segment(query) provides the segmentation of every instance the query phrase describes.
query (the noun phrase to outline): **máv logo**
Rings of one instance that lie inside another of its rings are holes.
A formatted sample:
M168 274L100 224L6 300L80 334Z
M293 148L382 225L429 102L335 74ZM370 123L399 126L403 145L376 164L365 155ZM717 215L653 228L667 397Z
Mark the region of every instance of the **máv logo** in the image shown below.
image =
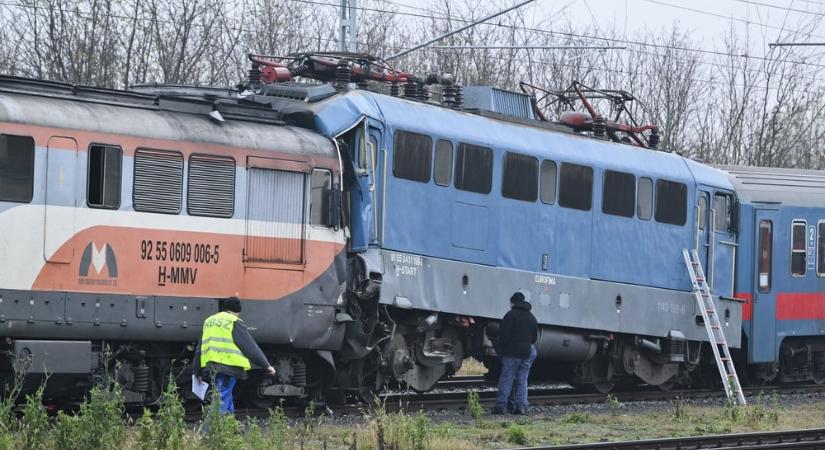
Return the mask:
M118 269L116 256L112 247L108 243L104 243L99 250L94 242L90 242L84 250L80 261L79 274L79 283L90 285L102 285L113 286L117 285ZM106 269L107 278L101 278L101 273ZM90 276L90 268L94 268L93 272Z

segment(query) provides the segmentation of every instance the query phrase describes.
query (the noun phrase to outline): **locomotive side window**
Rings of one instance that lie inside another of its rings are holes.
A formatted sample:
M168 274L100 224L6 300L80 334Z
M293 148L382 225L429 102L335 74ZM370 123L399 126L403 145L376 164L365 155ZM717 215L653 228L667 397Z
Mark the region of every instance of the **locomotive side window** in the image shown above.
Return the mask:
M455 172L455 179L454 184L457 189L486 194L490 193L492 185L493 151L489 148L464 143L460 143L456 151Z
M310 204L310 225L327 226L330 224L329 211L325 192L332 187L332 173L328 170L316 169L312 171L310 183L311 183Z
M91 145L88 154L87 197L87 205L93 208L118 209L121 202L121 181L122 159L122 149L116 146L96 145Z
M655 218L657 222L683 226L686 222L687 200L687 188L685 184L681 183L664 180L657 180L656 187L656 199Z
M563 163L561 167L559 193L559 205L563 207L589 211L592 205L593 171L591 167L568 163Z
M821 221L818 223L817 238L817 276L825 276L825 221Z
M698 211L698 221L700 230L705 230L707 221L707 213L708 209L707 205L708 201L706 196L703 194L699 197L698 206L699 206Z
M526 155L511 152L507 152L504 158L504 162L501 192L503 197L531 202L535 202L537 198L538 184L538 159L534 157Z
M759 226L759 259L758 282L758 287L760 292L765 293L769 292L771 287L772 263L772 221L762 220Z
M192 154L189 159L187 194L187 214L194 216L199 216L229 218L234 214L236 164L234 158L230 157L196 154Z
M540 190L540 195L541 201L548 204L552 204L556 202L557 180L557 166L554 160L543 160L541 165Z
M438 140L436 144L435 153L434 179L436 184L442 186L449 186L452 178L452 169L453 147L451 142L446 140Z
M173 151L139 149L135 152L134 163L133 206L136 211L172 214L177 214L181 211L182 203L183 177L183 169L184 161L181 153Z
M731 227L731 222L730 218L731 214L731 200L729 195L721 194L714 194L713 206L714 214L714 231L730 231Z
M27 203L31 201L33 196L34 156L34 141L32 137L3 134L0 137L0 201Z
M636 198L636 183L635 176L631 174L616 171L606 170L604 175L603 196L602 211L606 214L628 217L633 217L634 213Z
M396 131L394 136L393 165L393 173L395 177L415 181L427 183L430 179L432 160L432 138L421 134L403 131Z
M648 220L652 217L653 211L653 183L651 178L643 177L638 180L638 201L637 212L639 219Z
M799 220L794 220L792 224L791 249L791 275L797 277L805 276L807 263L806 236L807 222Z

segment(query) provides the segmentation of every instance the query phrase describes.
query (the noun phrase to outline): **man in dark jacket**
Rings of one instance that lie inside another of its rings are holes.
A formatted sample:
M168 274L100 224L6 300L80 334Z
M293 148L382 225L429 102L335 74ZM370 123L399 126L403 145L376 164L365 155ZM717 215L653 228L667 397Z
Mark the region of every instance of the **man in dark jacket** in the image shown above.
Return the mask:
M531 311L531 306L521 292L516 292L510 297L511 309L504 317L500 325L496 348L501 360L501 373L498 388L498 392L493 414L503 414L511 395L515 396L515 403L514 413L523 415L527 413L527 381L530 369L536 357L536 349L534 345L537 341L538 333L537 321Z
M201 339L198 344L193 361L193 372L201 381L205 375L211 378L220 396L222 413L234 413L234 405L232 391L238 379L246 379L252 363L264 369L268 375L275 376L275 370L251 336L247 328L239 316L241 304L237 297L231 297L219 302L219 311L205 320Z

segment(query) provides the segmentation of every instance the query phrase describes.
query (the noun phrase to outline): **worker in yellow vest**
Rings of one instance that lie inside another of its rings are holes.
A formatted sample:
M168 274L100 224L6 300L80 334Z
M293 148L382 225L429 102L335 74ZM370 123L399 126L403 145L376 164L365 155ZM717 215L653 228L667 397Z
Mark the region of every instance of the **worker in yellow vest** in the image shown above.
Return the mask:
M241 310L241 303L237 297L231 297L219 302L219 312L207 318L203 326L202 336L193 359L193 371L200 381L206 376L212 379L214 388L218 390L220 396L222 413L234 413L234 405L232 391L238 379L245 380L253 363L264 369L268 375L274 376L276 372L250 334L245 324L239 317Z

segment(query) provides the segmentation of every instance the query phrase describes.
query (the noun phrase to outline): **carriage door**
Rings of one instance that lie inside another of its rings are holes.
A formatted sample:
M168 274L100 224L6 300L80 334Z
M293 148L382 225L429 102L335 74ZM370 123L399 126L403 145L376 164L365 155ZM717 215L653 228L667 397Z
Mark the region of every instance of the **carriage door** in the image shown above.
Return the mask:
M78 148L76 141L71 138L54 136L50 138L47 145L45 189L44 246L44 257L47 262L60 263L68 263L72 261L74 250L71 246L61 249L63 245L71 239L74 233L76 206Z
M734 265L737 249L736 227L733 216L734 200L733 192L716 190L711 200L710 218L712 235L710 244L710 253L713 260L713 270L710 274L710 284L713 292L718 295L730 298L734 296Z
M372 120L366 119L354 130L353 154L356 177L356 185L349 189L351 218L351 251L364 251L369 244L378 242L380 238L379 220L380 216L380 197L382 190L381 182L382 162L385 156L380 150L381 136L380 128L371 125Z
M753 265L753 295L750 349L752 362L772 362L776 360L776 337L775 326L776 308L773 272L774 266L774 258L778 245L778 212L774 210L755 210L755 225L753 246L754 250Z
M696 233L695 246L706 274L710 272L712 264L709 259L711 234L709 209L711 192L701 187L697 192L696 219Z

